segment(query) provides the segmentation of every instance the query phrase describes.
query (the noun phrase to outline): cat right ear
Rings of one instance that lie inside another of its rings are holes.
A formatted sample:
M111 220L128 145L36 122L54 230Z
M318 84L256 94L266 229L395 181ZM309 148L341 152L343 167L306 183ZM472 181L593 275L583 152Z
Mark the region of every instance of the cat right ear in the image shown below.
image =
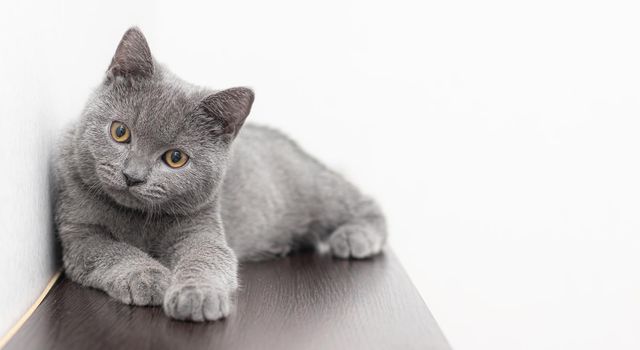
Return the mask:
M254 100L254 94L251 89L243 87L236 87L221 91L208 96L201 102L200 106L210 120L209 125L210 131L217 136L230 136L232 140L237 135L245 120L249 114Z
M154 69L152 56L146 39L138 27L132 27L126 31L121 40L112 59L111 63L107 71L107 82L120 76L126 79L135 78L141 78L150 77L153 73Z

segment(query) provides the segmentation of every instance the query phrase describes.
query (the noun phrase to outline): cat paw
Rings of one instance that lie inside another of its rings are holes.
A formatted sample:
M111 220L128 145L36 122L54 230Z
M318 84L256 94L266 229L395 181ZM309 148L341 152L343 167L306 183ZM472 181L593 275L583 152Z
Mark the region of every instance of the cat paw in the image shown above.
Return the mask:
M170 277L170 272L165 266L157 267L147 267L130 271L126 273L120 278L118 278L109 292L111 296L127 304L138 305L161 305L163 301L165 292L168 286Z
M338 228L330 237L328 242L333 255L340 258L355 258L359 259L366 258L381 252L384 242L384 236L365 226L357 225L346 225Z
M187 320L200 322L205 321L211 321L226 317L230 314L232 305L232 290L212 284L184 284L170 286L165 296L164 305L164 311L169 317L180 320Z

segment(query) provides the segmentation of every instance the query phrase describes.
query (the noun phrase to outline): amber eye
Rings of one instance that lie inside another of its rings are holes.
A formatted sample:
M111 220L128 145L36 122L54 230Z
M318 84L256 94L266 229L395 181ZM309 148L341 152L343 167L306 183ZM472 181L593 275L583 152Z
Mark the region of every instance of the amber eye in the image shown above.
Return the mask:
M128 128L124 123L116 121L114 121L111 125L110 130L112 138L117 142L122 143L128 143L130 140L130 136L131 136L130 132Z
M163 156L163 160L164 160L166 164L172 168L179 168L185 165L189 158L186 154L179 150L170 150L166 152Z

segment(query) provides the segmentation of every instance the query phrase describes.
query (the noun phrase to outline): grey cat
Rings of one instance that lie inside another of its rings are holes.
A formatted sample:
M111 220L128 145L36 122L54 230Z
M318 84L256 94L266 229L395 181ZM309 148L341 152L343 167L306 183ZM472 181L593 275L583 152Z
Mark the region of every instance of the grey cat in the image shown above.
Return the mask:
M240 131L253 103L254 93L243 87L217 91L198 87L182 81L153 59L143 33L132 27L123 36L102 83L89 98L80 121L69 130L62 141L55 162L57 193L55 219L63 250L63 261L67 276L83 285L100 289L124 303L138 305L163 305L166 314L173 318L193 321L216 320L231 313L234 293L238 287L237 262L285 255L295 249L327 242L333 255L340 258L365 258L380 252L386 240L385 220L378 206L344 179L308 155L286 136L269 128L247 125Z

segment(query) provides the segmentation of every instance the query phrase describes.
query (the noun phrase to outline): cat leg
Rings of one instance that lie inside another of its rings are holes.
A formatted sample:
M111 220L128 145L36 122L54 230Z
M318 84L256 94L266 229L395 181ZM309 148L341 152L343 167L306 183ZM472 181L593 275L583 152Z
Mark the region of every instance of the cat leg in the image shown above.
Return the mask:
M170 272L165 266L137 248L126 243L113 240L102 228L94 225L61 224L59 229L63 250L63 261L66 275L74 281L83 285L100 289L104 291L112 297L126 304L143 305L159 305L163 302L164 294L169 282Z
M386 241L387 234L385 218L377 204L371 199L363 197L357 201L355 205L347 206L349 217L347 221L337 227L330 235L328 241L332 254L337 257L342 258L355 258L360 259L369 257L374 255L380 253Z
M237 258L226 242L221 224L204 220L199 223L189 225L182 223L175 231L168 235L169 239L165 257L172 269L173 275L165 296L164 304L164 311L170 317L181 320L202 321L210 321L219 319L229 315L233 306L233 295L238 287L237 269L238 265Z

